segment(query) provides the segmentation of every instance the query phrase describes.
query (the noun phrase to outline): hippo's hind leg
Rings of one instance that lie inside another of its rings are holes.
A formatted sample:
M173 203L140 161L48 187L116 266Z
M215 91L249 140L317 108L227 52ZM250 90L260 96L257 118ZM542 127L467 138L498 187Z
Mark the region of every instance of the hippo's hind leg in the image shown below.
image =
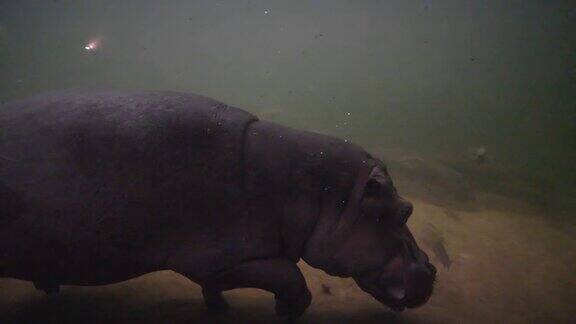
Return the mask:
M295 263L287 259L279 258L248 261L240 264L230 269L209 277L201 282L206 305L212 309L219 309L226 308L227 305L221 294L224 291L239 288L257 288L266 290L275 294L277 315L284 317L295 318L301 315L310 304L311 300L311 295L308 289L304 278L300 270Z

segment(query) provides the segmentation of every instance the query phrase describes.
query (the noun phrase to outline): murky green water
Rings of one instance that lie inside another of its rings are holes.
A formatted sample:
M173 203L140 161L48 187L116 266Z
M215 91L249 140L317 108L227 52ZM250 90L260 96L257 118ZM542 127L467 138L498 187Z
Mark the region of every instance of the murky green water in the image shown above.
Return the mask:
M248 110L266 119L305 129L334 135L354 141L387 160L402 191L422 204L413 221L424 235L440 236L453 265L442 273L447 286L429 306L394 320L410 322L458 322L458 318L474 322L525 322L568 321L576 316L564 303L574 303L574 294L562 292L576 288L575 271L565 252L576 247L573 237L576 194L576 4L572 1L395 1L373 0L248 1L56 0L0 0L0 100L8 101L48 90L76 87L128 89L172 90L199 93ZM329 304L318 287L320 306L313 304L311 322L334 318L352 321L390 320L389 315L375 315L376 307L346 315L348 296ZM28 299L8 298L2 288L12 296L26 296L26 287L6 283L0 286L2 309L18 309L4 312L12 319L35 318ZM127 292L111 290L102 305L96 297L74 299L74 292L54 302L62 311L113 306L109 298ZM503 264L521 276L528 271L530 292L524 293L526 282L509 279ZM170 313L181 320L181 311L162 309L157 321L171 322ZM481 255L482 247L502 251L502 259ZM480 289L482 279L489 284L500 284L500 290ZM490 309L490 317L479 316L478 304ZM559 278L537 267L549 263ZM435 210L446 214L435 218L424 215ZM370 297L351 297L360 305ZM515 300L507 308L501 306L504 300ZM193 302L189 312L201 312ZM547 294L536 292L543 287L550 290ZM346 284L333 283L346 292ZM342 302L342 311L333 305ZM435 227L431 234L427 222Z

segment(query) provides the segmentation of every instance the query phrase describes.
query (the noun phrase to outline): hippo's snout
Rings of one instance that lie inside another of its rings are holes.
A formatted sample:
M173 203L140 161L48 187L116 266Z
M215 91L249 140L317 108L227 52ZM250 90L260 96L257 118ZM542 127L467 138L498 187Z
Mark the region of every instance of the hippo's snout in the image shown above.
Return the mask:
M405 255L401 254L395 257L380 271L373 271L361 275L355 278L356 281L361 289L369 293L379 301L396 311L401 311L407 308L412 308L420 306L426 303L432 294L434 283L436 280L436 269L432 264L428 262L428 257L421 251L422 255L415 259L409 258Z
M427 262L423 265L411 265L406 276L407 277L406 284L406 295L403 301L406 307L411 308L420 306L427 302L432 293L436 275L436 268L431 264Z

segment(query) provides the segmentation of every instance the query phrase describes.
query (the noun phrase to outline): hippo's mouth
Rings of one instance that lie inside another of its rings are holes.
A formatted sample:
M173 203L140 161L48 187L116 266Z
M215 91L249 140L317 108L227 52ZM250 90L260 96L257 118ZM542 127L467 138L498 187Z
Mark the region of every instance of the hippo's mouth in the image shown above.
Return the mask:
M390 308L395 311L402 311L406 308L414 308L422 305L426 303L432 294L434 283L436 279L436 270L434 266L427 261L421 262L414 260L409 260L401 253L394 257L381 269L367 272L355 277L354 278L360 288L371 295L376 299Z

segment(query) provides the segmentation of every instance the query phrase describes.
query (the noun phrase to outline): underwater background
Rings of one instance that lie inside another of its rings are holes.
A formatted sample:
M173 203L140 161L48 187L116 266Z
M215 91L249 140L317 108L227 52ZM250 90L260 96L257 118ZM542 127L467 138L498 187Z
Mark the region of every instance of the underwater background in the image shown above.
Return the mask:
M263 118L301 129L333 135L357 143L386 162L400 191L416 204L410 225L420 243L440 266L438 290L426 306L400 314L392 313L355 287L350 279L333 278L302 264L315 300L301 322L495 323L567 323L576 321L576 219L576 2L572 1L352 0L265 1L127 0L0 0L0 102L5 102L45 91L67 88L101 88L180 91L201 94L247 110ZM39 322L263 322L276 322L269 294L249 289L230 293L234 311L217 319L204 311L198 287L175 273L161 272L116 285L95 288L65 287L61 295L49 297L35 291L29 282L0 279L0 320L20 323Z

